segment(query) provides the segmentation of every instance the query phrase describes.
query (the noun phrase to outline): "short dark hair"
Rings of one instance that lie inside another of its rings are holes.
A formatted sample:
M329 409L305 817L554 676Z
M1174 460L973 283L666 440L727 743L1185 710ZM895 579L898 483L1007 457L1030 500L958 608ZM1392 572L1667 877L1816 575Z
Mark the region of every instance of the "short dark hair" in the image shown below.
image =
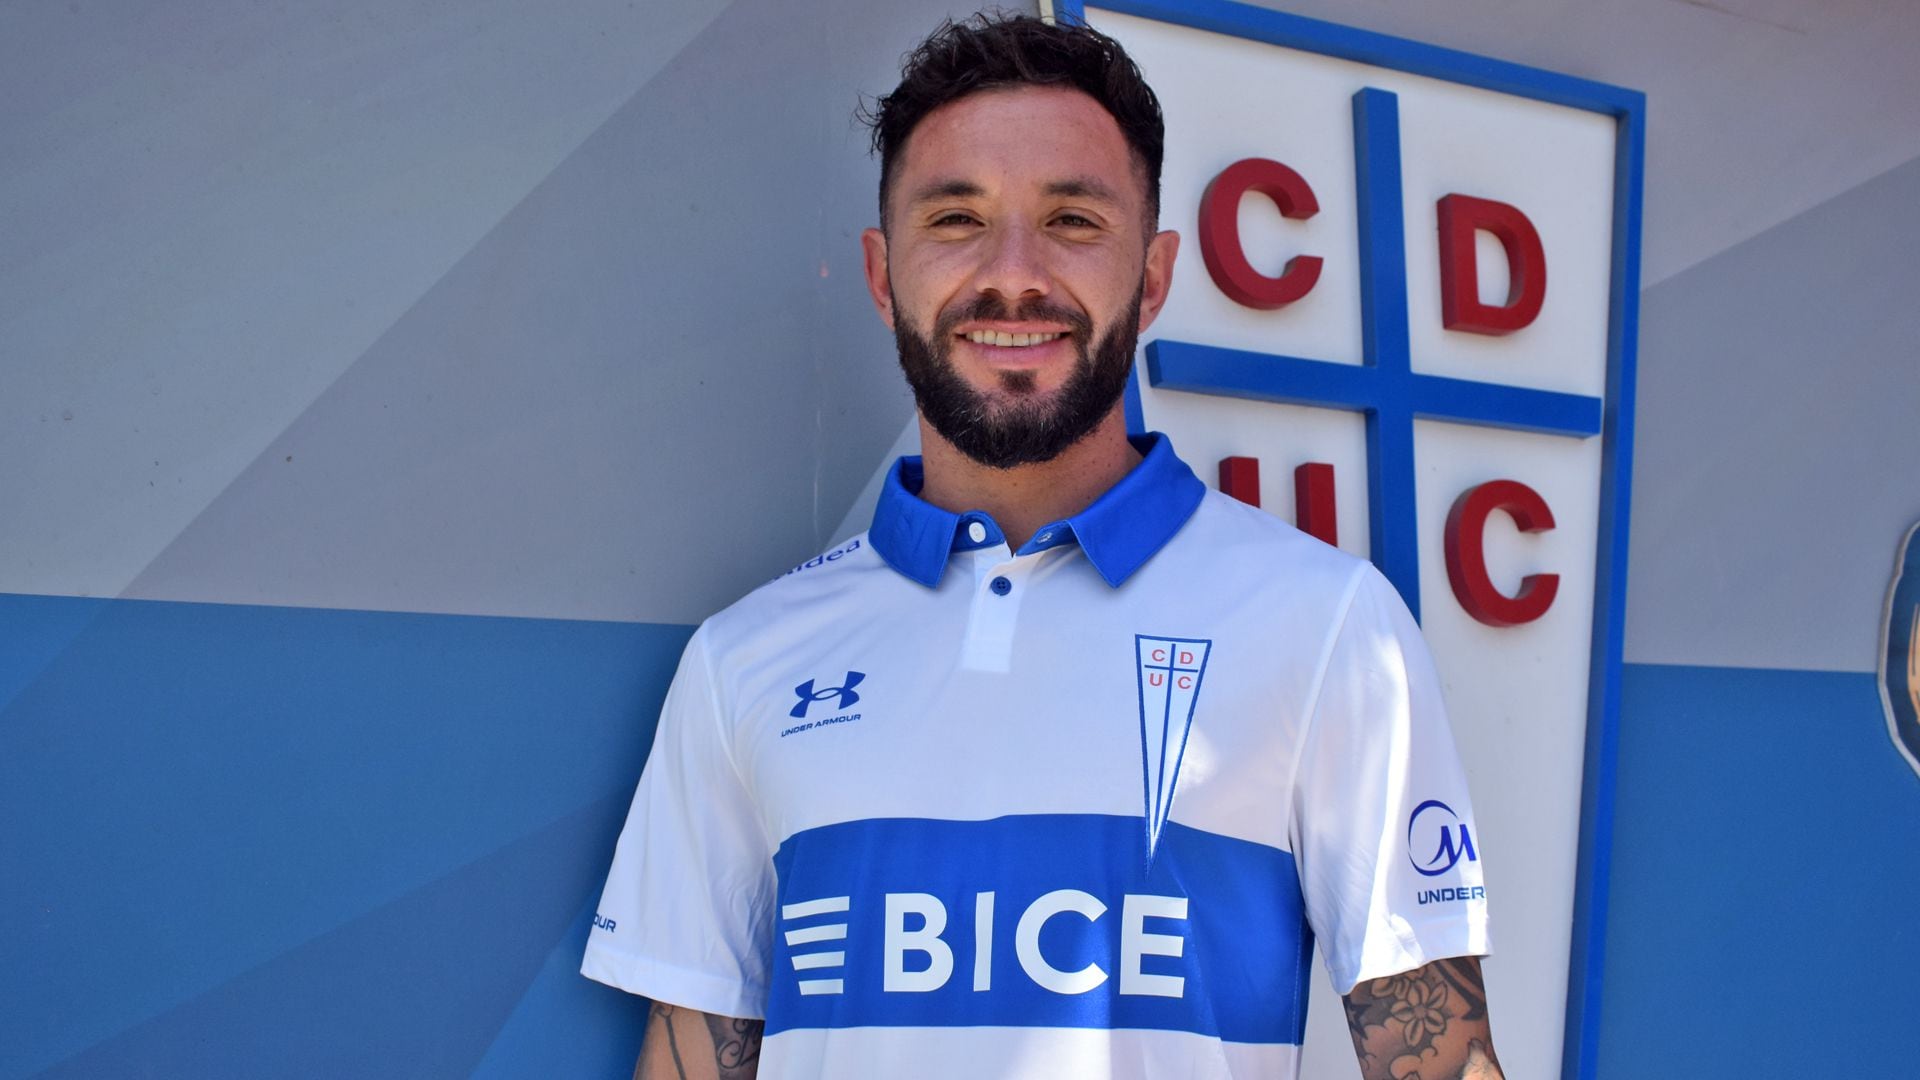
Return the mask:
M1089 95L1114 117L1144 176L1147 196L1146 222L1151 235L1158 218L1164 127L1159 101L1119 42L1085 25L1046 21L1029 15L982 14L958 24L948 19L903 59L900 85L859 114L872 131L872 149L881 159L879 202L882 229L886 226L889 190L896 163L914 129L932 110L980 90L1013 86L1070 86Z

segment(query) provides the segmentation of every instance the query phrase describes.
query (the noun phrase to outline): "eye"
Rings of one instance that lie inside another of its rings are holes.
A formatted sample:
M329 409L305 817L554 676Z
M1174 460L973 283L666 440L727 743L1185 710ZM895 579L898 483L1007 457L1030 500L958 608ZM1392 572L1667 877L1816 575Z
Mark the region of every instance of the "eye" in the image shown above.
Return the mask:
M937 217L930 222L931 227L940 228L978 224L978 219L970 213L963 211L949 211Z
M1083 215L1075 213L1063 213L1054 218L1054 223L1073 229L1091 229L1099 227L1097 223Z

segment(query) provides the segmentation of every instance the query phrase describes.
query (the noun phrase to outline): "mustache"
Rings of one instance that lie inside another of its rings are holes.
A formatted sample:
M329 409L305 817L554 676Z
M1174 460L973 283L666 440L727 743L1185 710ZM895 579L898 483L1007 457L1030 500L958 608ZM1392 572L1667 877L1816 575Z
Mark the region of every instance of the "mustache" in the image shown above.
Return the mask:
M1036 297L1011 305L992 296L983 294L943 311L934 326L936 340L943 340L952 336L959 324L969 321L1042 321L1062 323L1072 327L1074 335L1084 340L1091 332L1091 320L1083 313Z

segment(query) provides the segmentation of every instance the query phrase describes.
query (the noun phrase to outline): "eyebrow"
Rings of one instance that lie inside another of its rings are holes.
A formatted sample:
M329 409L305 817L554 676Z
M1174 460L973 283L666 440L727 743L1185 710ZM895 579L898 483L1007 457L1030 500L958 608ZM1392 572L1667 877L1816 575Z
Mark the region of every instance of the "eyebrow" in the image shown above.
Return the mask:
M934 181L916 190L909 201L912 205L939 199L979 197L985 195L985 189L976 183L961 179L947 179Z
M1042 190L1049 196L1071 198L1087 198L1113 203L1121 202L1121 198L1111 187L1093 176L1087 175L1051 181ZM916 190L908 203L915 204L950 198L971 198L984 196L986 192L982 186L970 180L952 178L934 181Z
M1081 176L1050 182L1044 189L1046 194L1058 197L1077 198L1089 198L1114 203L1121 202L1119 195L1111 188L1097 178L1090 176Z

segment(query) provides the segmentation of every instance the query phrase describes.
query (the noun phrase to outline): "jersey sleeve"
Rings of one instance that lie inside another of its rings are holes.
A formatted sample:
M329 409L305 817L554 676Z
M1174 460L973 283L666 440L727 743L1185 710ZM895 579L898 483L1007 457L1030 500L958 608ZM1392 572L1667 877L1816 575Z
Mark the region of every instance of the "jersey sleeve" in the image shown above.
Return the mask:
M1336 989L1344 995L1361 981L1412 970L1438 959L1490 953L1480 851L1465 779L1444 710L1437 672L1416 625L1394 588L1370 566L1364 566L1351 587L1345 614L1325 657L1318 693L1305 729L1293 794L1291 835L1307 911Z
M704 626L689 642L665 700L652 747L615 852L580 970L590 978L656 1000L723 1016L763 1018L770 965L774 874L767 837L731 753L727 724L712 684Z

